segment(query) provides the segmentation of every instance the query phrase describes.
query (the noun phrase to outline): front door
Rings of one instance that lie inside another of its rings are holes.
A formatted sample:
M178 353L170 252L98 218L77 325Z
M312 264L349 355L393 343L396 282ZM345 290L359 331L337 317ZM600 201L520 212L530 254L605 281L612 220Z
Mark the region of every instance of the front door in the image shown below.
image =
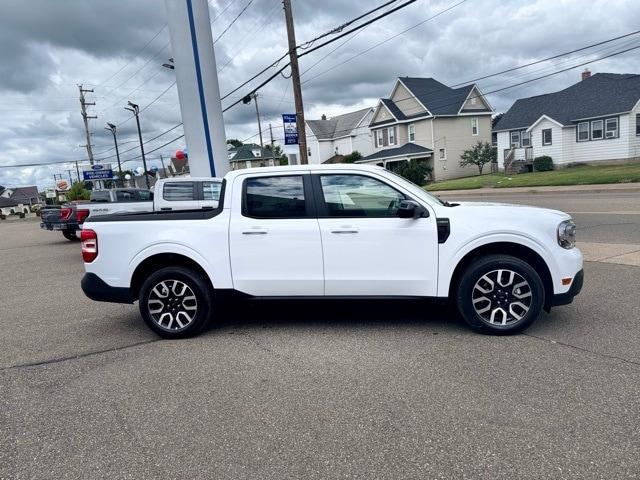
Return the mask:
M231 264L234 289L255 296L321 296L324 292L322 249L318 222L313 211L310 178L308 173L285 175L262 174L242 175L234 179L232 209L229 234Z
M324 256L325 295L346 296L374 295L387 296L436 296L437 287L438 249L436 220L433 214L419 218L398 218L397 213L399 203L408 197L381 179L369 175L336 173L332 174L314 174L313 183L315 189Z

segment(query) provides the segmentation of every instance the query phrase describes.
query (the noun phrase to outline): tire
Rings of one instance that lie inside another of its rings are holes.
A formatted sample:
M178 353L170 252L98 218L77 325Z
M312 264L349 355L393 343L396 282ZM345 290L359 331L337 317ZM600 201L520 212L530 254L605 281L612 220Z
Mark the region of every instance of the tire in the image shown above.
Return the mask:
M62 233L64 237L68 240L73 241L78 241L80 240L75 230L74 231L68 230L62 230Z
M140 289L139 300L139 306L142 317L149 328L162 337L169 339L184 338L194 336L203 331L210 321L213 305L211 288L207 281L199 272L183 267L166 267L156 271L147 278Z
M472 263L463 274L458 285L456 299L459 312L470 327L481 333L499 335L515 334L527 328L540 317L545 301L545 291L541 278L532 266L520 259L506 255L490 255L479 259Z

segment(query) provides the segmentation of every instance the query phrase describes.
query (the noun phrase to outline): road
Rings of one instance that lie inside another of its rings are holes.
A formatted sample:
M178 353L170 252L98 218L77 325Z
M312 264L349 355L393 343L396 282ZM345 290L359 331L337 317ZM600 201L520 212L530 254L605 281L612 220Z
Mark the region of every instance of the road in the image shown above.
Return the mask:
M201 337L182 341L160 341L143 326L135 306L92 303L78 289L82 270L78 245L69 243L58 234L40 231L34 221L0 223L0 261L3 287L0 296L0 478L364 478L637 478L640 467L640 326L639 318L640 267L606 260L586 263L586 286L573 305L554 309L524 334L502 338L473 334L447 309L422 302L251 302L224 309L221 322ZM480 199L528 203L576 212L580 238L584 243L633 246L640 243L639 201L628 195L552 195Z

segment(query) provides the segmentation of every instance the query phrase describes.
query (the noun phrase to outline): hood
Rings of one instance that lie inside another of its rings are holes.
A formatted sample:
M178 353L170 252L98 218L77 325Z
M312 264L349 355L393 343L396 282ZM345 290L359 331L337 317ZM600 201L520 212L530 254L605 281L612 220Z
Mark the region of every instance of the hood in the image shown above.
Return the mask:
M556 217L561 220L572 218L569 214L561 211L547 208L527 205L492 202L468 202L464 201L460 202L455 201L458 206L454 208L473 209L478 208L479 210L483 210L490 215L510 214L521 215L530 215ZM476 213L481 215L480 211Z

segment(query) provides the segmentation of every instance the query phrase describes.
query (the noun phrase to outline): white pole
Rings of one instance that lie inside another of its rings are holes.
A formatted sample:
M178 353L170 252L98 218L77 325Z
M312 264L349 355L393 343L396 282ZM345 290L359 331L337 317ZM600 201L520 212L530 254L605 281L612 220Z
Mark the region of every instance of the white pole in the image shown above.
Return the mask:
M165 0L181 111L184 128L186 144L189 150L189 163L191 176L224 176L229 170L222 110L208 6L207 0Z

